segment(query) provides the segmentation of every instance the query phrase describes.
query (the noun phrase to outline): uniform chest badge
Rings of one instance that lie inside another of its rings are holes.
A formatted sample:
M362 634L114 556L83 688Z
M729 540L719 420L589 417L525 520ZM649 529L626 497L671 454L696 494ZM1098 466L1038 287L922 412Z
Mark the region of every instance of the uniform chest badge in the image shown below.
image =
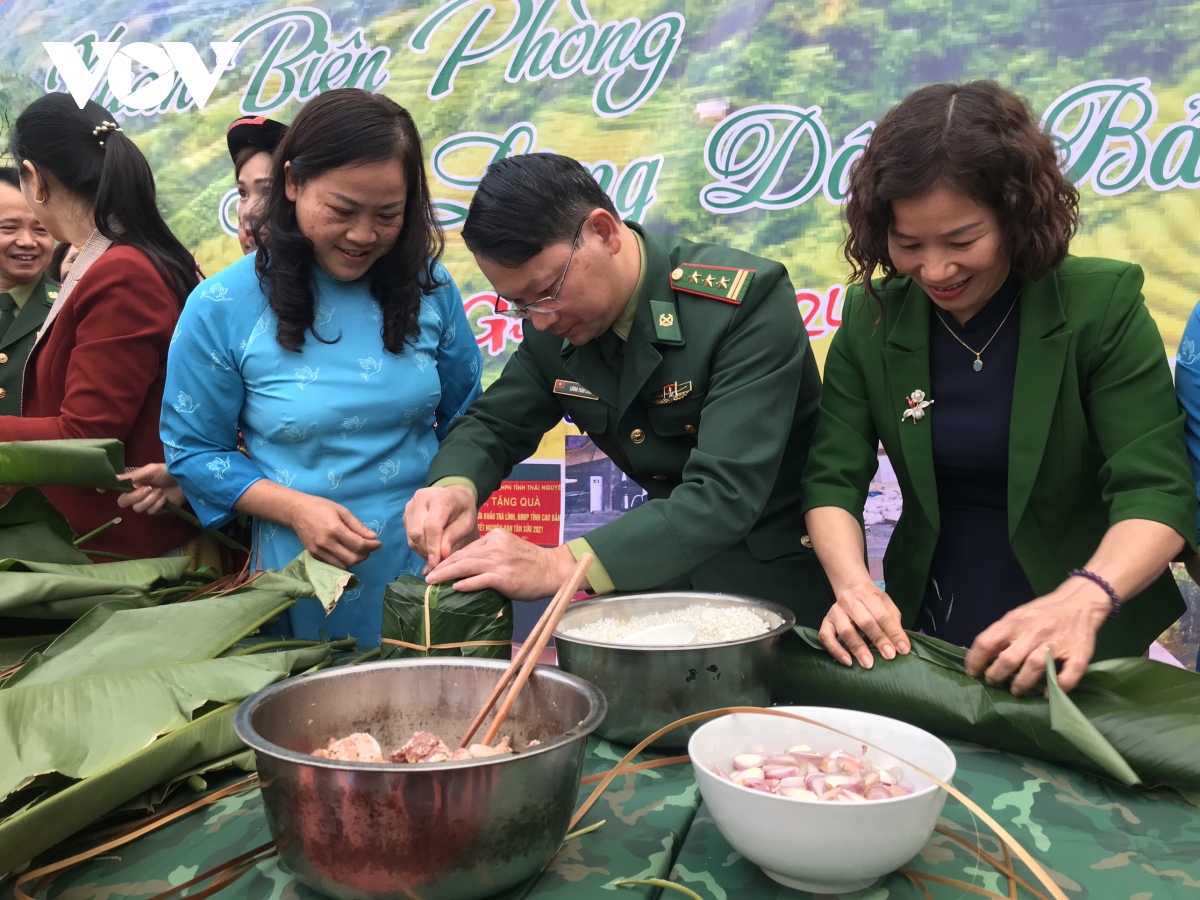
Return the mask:
M691 392L692 388L692 382L688 381L684 382L673 382L664 386L660 396L653 401L658 405L664 405L681 400Z
M556 379L552 391L553 394L575 397L580 399L593 400L599 400L600 398L578 382L561 379Z

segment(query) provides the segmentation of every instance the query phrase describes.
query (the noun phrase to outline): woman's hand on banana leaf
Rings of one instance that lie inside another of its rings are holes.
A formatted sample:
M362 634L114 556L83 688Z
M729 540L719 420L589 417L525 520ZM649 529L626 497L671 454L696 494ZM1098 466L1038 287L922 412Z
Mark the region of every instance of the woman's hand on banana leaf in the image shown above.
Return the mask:
M130 480L135 487L133 491L118 495L117 500L119 507L130 508L135 512L153 515L159 514L167 501L181 507L187 503L183 491L175 480L167 471L164 463L153 463L116 476L118 480Z
M1078 684L1094 652L1097 633L1111 611L1111 601L1102 588L1087 579L1072 578L1050 593L1014 609L979 635L966 656L966 671L973 677L982 678L992 685L1000 685L1011 680L1010 690L1015 695L1022 695L1033 689L1045 676L1047 648L1062 665L1057 677L1059 687L1068 692Z
M871 668L874 661L873 653L864 640L865 635L887 660L894 659L897 653L907 654L911 647L901 623L901 613L889 596L872 581L868 580L836 590L836 602L827 614L818 633L823 645L832 656L843 665L850 666L855 658L864 668Z

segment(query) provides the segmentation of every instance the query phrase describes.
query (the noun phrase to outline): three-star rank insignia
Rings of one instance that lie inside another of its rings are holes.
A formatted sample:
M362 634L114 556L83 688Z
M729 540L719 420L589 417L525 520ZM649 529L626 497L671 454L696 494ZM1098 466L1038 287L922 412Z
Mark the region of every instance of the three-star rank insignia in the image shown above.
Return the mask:
M687 263L683 263L671 272L671 286L674 290L711 298L736 305L742 303L756 270Z

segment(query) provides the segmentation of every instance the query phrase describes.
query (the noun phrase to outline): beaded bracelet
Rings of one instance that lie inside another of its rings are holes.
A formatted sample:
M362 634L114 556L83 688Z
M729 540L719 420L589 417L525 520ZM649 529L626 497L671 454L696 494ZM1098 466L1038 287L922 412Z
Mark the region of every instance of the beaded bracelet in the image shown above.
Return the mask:
M1069 572L1067 577L1081 577L1091 581L1103 589L1110 599L1112 608L1107 618L1110 621L1116 617L1120 611L1122 602L1120 597L1112 586L1105 580L1098 575L1086 569L1078 568Z

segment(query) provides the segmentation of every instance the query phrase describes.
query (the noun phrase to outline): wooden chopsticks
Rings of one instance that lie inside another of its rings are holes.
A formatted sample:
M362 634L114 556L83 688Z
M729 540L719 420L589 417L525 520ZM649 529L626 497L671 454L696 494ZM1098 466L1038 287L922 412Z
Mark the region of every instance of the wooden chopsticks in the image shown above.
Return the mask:
M483 745L490 745L508 714L519 692L526 683L573 597L578 590L594 557L586 552L578 561L575 568L556 594L533 628L530 635L499 680L483 706L475 716L458 746L459 750L465 749L508 685L516 679L497 712L482 741Z

